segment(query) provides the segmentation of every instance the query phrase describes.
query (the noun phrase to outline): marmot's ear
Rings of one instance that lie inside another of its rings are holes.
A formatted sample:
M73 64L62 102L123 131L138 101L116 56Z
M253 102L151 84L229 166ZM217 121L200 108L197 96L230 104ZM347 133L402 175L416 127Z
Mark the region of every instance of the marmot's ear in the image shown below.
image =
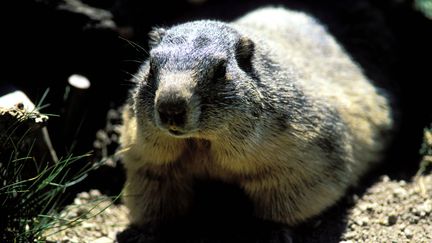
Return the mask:
M159 44L161 41L163 37L166 33L166 30L163 28L153 28L149 33L149 47L151 48Z
M236 54L235 52L237 62L240 68L246 72L252 72L253 67L252 66L252 59L254 52L255 46L253 42L247 37L241 37L237 43L235 49L236 47Z

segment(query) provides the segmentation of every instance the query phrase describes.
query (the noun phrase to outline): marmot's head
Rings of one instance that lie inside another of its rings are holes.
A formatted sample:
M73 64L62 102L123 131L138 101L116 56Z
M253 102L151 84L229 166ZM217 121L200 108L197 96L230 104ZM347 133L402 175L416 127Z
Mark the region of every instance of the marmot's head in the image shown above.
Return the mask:
M252 64L254 53L254 43L226 24L214 21L198 21L179 25L169 29L156 29L151 32L149 59L143 67L140 74L141 80L137 80L139 84L135 98L135 109L139 122L149 122L165 133L175 137L194 137L209 138L220 133L226 134L228 130L232 129L237 126L248 127L251 120L256 120L259 115L259 106L257 100L259 95L256 91L256 84Z

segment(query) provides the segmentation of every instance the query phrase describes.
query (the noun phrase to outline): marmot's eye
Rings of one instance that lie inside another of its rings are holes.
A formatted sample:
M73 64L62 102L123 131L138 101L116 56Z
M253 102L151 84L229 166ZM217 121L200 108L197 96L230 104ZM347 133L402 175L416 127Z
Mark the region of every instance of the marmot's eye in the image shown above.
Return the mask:
M215 66L213 72L213 79L215 82L219 80L224 80L226 76L226 70L227 64L226 60L220 60Z

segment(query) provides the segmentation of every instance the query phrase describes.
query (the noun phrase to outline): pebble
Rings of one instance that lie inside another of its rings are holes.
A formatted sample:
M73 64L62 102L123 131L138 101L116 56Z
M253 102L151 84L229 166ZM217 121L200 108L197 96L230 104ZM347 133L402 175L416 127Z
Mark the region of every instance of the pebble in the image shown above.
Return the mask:
M419 217L417 216L413 216L409 218L409 223L412 224L417 224L419 221Z
M97 225L94 224L96 223L88 222L85 221L81 223L81 227L85 229L85 228L89 228L94 229L92 228L97 228Z
M90 197L89 193L87 192L82 192L77 194L78 198L85 199L89 199Z
M413 237L413 233L410 229L406 228L404 231L405 237L409 239L411 239Z
M368 204L362 203L363 204L359 204L358 206L361 211L366 211L368 207Z
M384 182L389 182L390 181L390 177L387 175L385 175L381 177L381 181Z
M387 221L387 225L390 226L396 224L396 223L398 219L397 215L389 215Z
M432 212L432 202L429 200L416 207L416 211L417 211L420 217L423 217Z
M358 237L357 232L355 231L350 231L346 233L345 232L344 237L346 239L350 239Z
M90 193L91 197L100 197L102 195L100 191L96 189L91 189L89 193Z
M97 140L96 139L93 143L93 147L97 149L103 149L104 145L101 141Z
M378 207L378 205L376 204L368 204L366 210L368 210L366 211L370 213L374 212L376 207Z
M88 209L86 208L78 208L76 211L76 215L79 216L84 216L89 213Z
M360 217L356 219L355 218L355 223L360 226L366 226L368 223L369 219L366 217Z
M113 241L113 240L107 237L102 237L97 239L91 242L95 243L112 243Z
M393 197L394 196L401 199L406 199L408 197L408 193L404 188L398 187L400 188L396 188L393 193Z
M74 204L77 205L82 205L83 203L83 202L80 198L76 197L74 200Z
M100 141L104 143L108 143L110 142L108 137L106 133L102 130L99 130L96 134L96 138Z

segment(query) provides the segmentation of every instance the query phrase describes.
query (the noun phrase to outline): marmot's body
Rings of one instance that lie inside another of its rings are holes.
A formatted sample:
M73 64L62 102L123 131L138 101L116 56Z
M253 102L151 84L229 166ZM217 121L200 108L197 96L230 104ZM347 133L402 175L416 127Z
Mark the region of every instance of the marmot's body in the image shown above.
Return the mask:
M256 11L232 23L213 21L196 21L153 32L150 57L136 76L137 87L132 91L130 102L125 106L122 140L127 178L125 189L125 201L131 212L131 223L138 227L187 213L193 199L192 185L198 179L213 179L237 184L253 202L256 217L289 225L294 225L316 215L337 201L380 156L386 144L386 135L392 128L392 117L388 97L376 89L319 23L304 14L287 10L270 8Z

